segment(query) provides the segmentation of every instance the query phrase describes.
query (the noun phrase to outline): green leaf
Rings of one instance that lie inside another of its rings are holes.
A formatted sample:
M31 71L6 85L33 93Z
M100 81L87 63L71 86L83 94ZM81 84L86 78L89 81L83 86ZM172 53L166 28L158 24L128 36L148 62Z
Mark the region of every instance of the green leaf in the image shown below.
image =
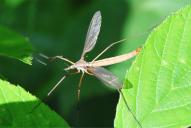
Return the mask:
M133 112L144 128L162 127L169 128L180 128L187 127L191 125L191 58L191 35L190 37L191 29L191 6L188 6L171 15L159 26L160 27L155 28L148 38L145 45L143 49L136 59L131 68L126 79L134 86L130 90L123 89L126 98L129 105ZM115 121L115 127L124 127L135 128L137 125L131 114L127 110L122 99L120 98L117 108L116 116Z
M27 64L31 64L32 58L32 53L33 49L31 45L26 38L18 34L17 33L10 30L1 26L0 27L0 55L6 56L18 59L18 60L22 61Z
M125 19L124 25L122 28L122 35L121 39L126 38L127 38L127 42L126 40L125 42L120 44L120 48L115 51L115 55L123 54L131 51L134 49L143 45L152 29L158 25L170 14L190 3L188 0L182 0L178 2L175 0L125 0L131 7L130 11L123 17L127 17ZM110 68L112 72L113 72L122 79L124 78L125 71L124 68L125 66L128 70L132 62L132 60L128 60L128 61L115 65ZM133 40L130 38L134 38Z
M40 104L37 108L33 110L34 106L36 106L39 102L39 100L35 97L30 94L20 87L18 86L13 85L6 81L4 81L0 79L0 127L69 127L67 123L58 115L53 111L49 109L46 105L42 104Z

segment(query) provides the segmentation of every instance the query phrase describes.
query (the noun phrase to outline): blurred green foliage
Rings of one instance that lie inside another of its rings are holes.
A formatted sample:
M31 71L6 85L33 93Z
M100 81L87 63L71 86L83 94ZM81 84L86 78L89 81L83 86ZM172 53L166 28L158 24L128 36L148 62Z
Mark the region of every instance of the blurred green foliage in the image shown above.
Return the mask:
M28 42L27 38L25 38L22 36L16 33L11 31L8 29L1 26L0 27L0 54L1 56L5 56L15 58L20 60L26 63L31 65L32 61L32 53L33 49L31 44Z
M169 1L161 0L53 0L17 0L17 2L12 0L3 0L0 4L0 24L20 33L29 39L35 49L34 58L39 58L38 53L43 53L49 56L62 55L74 61L78 60L82 51L86 33L91 18L95 11L100 10L103 18L101 32L95 49L87 55L87 60L90 60L97 55L100 51L113 42L123 38L134 37L133 39L115 47L101 57L101 58L117 55L122 53L126 53L140 46L143 44L149 30L160 22L167 15L172 12L189 3L189 0L167 0ZM72 76L64 81L61 87L54 92L54 94L47 98L47 103L65 119L72 126L113 126L113 121L115 113L115 109L118 98L114 90L109 89L96 79L90 76L85 76L85 77L81 91L80 110L78 120L77 117L76 106L77 102L76 97L77 90L76 90L79 79L79 75L75 76ZM59 61L55 62L48 62L47 67L40 64L34 59L32 67L24 64L4 57L0 57L0 71L2 75L12 83L22 85L24 88L40 98L45 98L47 93L50 89L65 73L63 70L66 66L65 63ZM124 79L124 76L132 61L129 61L121 64L112 66L110 69L122 79ZM147 33L142 36L138 36L142 33Z
M27 0L4 0L4 5L8 6L12 8L14 8L18 6L24 2L25 1Z

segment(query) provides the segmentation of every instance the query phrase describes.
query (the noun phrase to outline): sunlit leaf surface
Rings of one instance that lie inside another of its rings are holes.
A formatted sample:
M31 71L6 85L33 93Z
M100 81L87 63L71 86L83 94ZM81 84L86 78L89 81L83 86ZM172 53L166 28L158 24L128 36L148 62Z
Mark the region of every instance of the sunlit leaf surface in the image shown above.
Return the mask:
M129 80L133 87L132 89L128 90L124 89L123 91L129 104L129 105L144 128L162 127L169 128L173 128L188 127L191 123L191 58L191 35L190 37L191 29L191 7L188 6L171 15L163 22L156 28L153 31L148 38L144 47L142 51L138 56L135 61L127 76L126 80ZM136 127L136 123L130 114L127 110L121 98L118 104L117 109L115 121L115 127L123 127L134 128Z
M32 109L39 103L38 99L33 96L20 87L18 86L13 85L6 81L0 80L0 127L45 127L43 128L50 127L69 127L67 123L58 115L53 111L49 109L46 105L42 104L40 104L40 106L35 109Z

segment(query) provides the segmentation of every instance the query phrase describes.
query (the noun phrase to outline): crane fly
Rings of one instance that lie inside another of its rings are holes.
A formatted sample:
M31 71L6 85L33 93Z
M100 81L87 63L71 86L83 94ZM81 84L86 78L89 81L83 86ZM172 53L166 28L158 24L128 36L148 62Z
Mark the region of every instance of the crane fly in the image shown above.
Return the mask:
M127 108L131 113L136 122L137 122L138 126L142 128L141 124L134 114L133 113L128 105L123 93L122 92L121 90L123 86L122 82L119 79L119 78L112 73L106 69L101 66L106 66L122 62L127 60L135 56L139 53L140 49L140 48L137 49L129 53L113 57L100 60L97 60L100 56L112 46L117 43L122 41L124 40L119 41L114 43L109 46L104 50L95 58L90 62L86 62L84 58L85 54L89 52L94 48L100 31L101 25L101 19L102 19L100 10L98 11L94 14L89 26L86 37L84 48L80 58L79 61L75 62L75 63L66 58L62 57L63 56L48 57L42 54L39 55L47 59L60 59L65 61L71 64L70 66L64 69L66 71L74 69L78 69L76 73L82 73L78 86L78 101L79 99L80 93L80 89L83 77L85 73L92 75L93 75L103 82L104 84L108 85L108 86L118 90L118 91L121 95L124 102ZM58 82L51 90L48 94L49 96L56 88L66 77L67 76L63 76Z

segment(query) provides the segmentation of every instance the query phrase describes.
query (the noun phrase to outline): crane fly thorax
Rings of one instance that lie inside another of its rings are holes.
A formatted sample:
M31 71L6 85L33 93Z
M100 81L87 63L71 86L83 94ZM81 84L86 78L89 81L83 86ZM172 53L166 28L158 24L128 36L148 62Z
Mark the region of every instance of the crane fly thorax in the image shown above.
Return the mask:
M80 59L80 60L76 62L76 63L72 65L67 68L64 69L67 70L77 69L78 71L87 72L87 68L90 64L84 60Z

